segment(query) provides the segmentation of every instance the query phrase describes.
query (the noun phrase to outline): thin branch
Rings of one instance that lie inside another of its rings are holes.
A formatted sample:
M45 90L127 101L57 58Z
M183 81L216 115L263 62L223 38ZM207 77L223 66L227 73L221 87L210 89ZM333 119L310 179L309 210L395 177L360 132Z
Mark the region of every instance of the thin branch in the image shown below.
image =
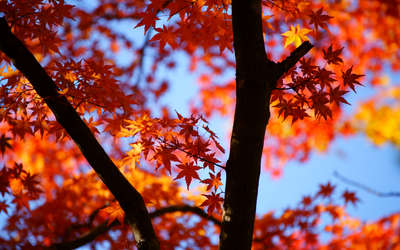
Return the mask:
M221 225L221 221L215 217L206 213L205 211L200 208L195 206L185 205L174 205L176 206L172 206L161 208L150 213L150 218L155 218L163 215L168 213L181 212L189 212L197 215L203 218L204 219L208 220L219 226Z
M365 185L350 179L340 174L336 171L333 172L334 176L340 180L350 185L357 187L377 196L382 197L400 197L400 192L381 192L373 189Z
M54 244L47 249L55 249L59 250L66 249L74 249L80 247L89 243L99 236L107 232L112 228L122 224L117 220L115 220L109 224L107 220L79 238L75 239L76 240L66 242L58 243Z
M77 248L84 245L89 243L99 236L109 231L114 227L121 225L121 224L117 219L112 222L106 221L97 226L87 233L80 237L74 240L66 242L58 243L52 245L47 249L58 249L56 250L66 249ZM200 208L195 206L185 205L175 205L173 206L161 208L149 213L151 219L162 216L169 213L181 212L186 213L192 213L197 215L202 218L212 222L220 227L221 221L215 217L206 213Z
M144 43L139 51L140 51L140 55L138 69L139 70L137 79L134 85L135 86L139 86L140 83L143 77L142 77L144 73L144 64L145 50L149 44L149 41L151 37L152 28L150 26L150 28L146 34Z

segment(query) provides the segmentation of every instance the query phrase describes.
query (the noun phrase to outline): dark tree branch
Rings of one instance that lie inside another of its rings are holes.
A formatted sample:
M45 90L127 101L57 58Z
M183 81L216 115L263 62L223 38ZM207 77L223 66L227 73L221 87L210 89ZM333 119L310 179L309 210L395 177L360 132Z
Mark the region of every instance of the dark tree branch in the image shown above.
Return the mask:
M313 48L313 46L309 41L305 41L297 48L293 51L291 53L286 59L281 62L278 63L279 72L278 73L280 76L284 74L291 68L305 55Z
M85 245L91 242L97 238L99 236L107 232L112 228L116 226L121 225L119 221L115 220L109 224L108 221L106 221L102 223L90 231L79 238L75 239L76 240L66 242L58 243L54 244L47 249L55 249L59 250L70 249L74 249Z
M0 17L0 50L4 52L12 61L16 68L19 69L30 82L40 97L42 97L54 114L57 120L64 128L80 149L82 153L93 168L118 201L126 215L128 223L132 229L139 249L159 249L159 243L155 235L148 213L141 195L129 182L122 174L108 156L89 129L65 97L57 92L57 86L35 58L32 54L18 38L13 35L5 19Z
M350 185L357 187L377 196L382 197L400 197L400 192L381 192L373 189L365 185L350 179L340 174L336 171L334 171L334 176L340 180Z
M79 238L72 241L65 242L54 244L48 249L56 249L60 250L65 249L70 249L77 248L84 245L89 243L99 236L109 231L114 227L121 225L121 224L118 220L114 220L112 223L108 223L108 220L102 223L90 231ZM162 216L169 213L180 212L187 213L187 212L195 214L206 220L208 220L219 226L221 225L221 221L213 216L208 214L198 207L187 205L174 205L176 206L171 206L158 209L150 213L149 214L150 218L154 218Z

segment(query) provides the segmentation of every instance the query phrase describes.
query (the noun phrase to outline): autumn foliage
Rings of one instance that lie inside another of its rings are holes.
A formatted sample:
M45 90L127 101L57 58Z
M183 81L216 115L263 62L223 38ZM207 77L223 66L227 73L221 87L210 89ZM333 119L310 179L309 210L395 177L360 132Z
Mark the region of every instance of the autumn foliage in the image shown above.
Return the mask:
M313 151L325 152L336 137L364 132L375 144L391 143L399 147L400 89L388 83L387 68L395 72L400 70L400 4L398 0L343 1L279 0L250 1L260 10L258 40L265 46L266 56L243 53L240 22L246 19L245 10L234 11L230 0L159 0L143 1L121 0L79 1L50 0L0 1L2 21L0 36L0 138L1 163L0 172L0 214L4 224L0 238L0 246L6 249L44 247L67 249L86 245L121 249L142 248L141 241L136 238L142 228L135 223L138 217L149 218L162 249L214 249L219 246L218 237L221 231L231 232L229 221L222 211L236 202L223 198L239 195L226 189L226 179L240 157L235 155L235 146L249 138L236 133L249 124L237 117L251 117L259 111L250 110L244 115L240 105L247 102L244 85L263 83L266 107L260 107L264 124L254 124L254 130L264 135L265 127L267 136L256 138L261 143L258 148L261 157L251 159L236 172L246 176L253 163L278 178L288 160L305 162ZM322 183L315 193L300 198L296 207L256 217L254 225L249 230L252 249L400 249L400 214L392 214L375 222L365 223L348 215L346 207L358 205L357 194L352 191L338 192L331 183ZM127 212L129 202L120 199L118 185L107 179L107 168L96 168L96 157L89 159L84 139L77 143L81 134L96 137L112 160L108 163L117 167L133 193L137 191L149 213ZM183 81L199 90L188 105L189 114L166 103L165 98L178 81L173 74L181 69L197 78L196 82ZM356 108L356 114L348 115L344 111L349 95L355 95L360 86L372 87L376 95ZM14 38L22 41L23 45L39 62L44 70L42 75L21 70L21 66L30 71L21 58L22 50L12 51ZM231 135L230 126L222 136L214 132L212 120L217 117L235 120L230 148L223 148L222 138ZM74 137L76 127L67 128L71 118L58 110L67 107L70 112L76 112L89 129ZM266 67L260 70L241 62L254 58L265 61ZM43 75L48 76L51 91L40 85ZM245 178L234 177L237 184L246 186ZM258 174L253 182L258 183Z

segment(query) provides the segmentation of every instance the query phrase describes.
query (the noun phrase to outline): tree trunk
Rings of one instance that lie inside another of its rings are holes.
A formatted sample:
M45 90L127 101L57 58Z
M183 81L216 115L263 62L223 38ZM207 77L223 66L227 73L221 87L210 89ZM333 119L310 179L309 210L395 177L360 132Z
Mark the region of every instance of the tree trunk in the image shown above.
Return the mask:
M234 47L236 63L236 103L232 135L230 145L230 152L226 167L226 183L224 209L219 248L228 250L235 249L251 249L255 216L261 160L266 126L270 117L269 105L271 92L275 88L278 79L313 47L309 42L305 42L281 63L275 63L268 59L265 52L262 28L261 0L232 0L232 16Z

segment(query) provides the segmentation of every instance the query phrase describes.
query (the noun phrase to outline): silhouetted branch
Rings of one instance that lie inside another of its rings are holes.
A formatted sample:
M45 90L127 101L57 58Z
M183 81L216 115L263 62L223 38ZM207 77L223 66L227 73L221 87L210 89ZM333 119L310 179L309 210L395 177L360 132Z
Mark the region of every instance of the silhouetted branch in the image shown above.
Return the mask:
M280 76L287 72L287 71L291 68L305 55L313 48L313 46L309 41L305 41L297 48L293 51L292 51L290 55L282 61L283 62L278 63L278 69L280 70L279 74Z
M377 196L382 197L400 197L400 192L381 192L373 189L363 184L357 182L346 177L345 177L337 172L338 171L334 171L334 176L340 180L350 185L357 187Z
M185 205L174 205L176 206L172 206L161 208L150 213L150 217L153 218L161 216L168 213L181 212L188 212L193 213L203 218L204 219L208 220L219 226L221 225L221 221L215 217L206 213L203 209L200 208L195 206Z
M107 220L94 228L90 231L79 238L71 241L59 243L54 244L47 249L57 249L57 250L78 248L79 247L89 243L99 236L107 232L114 227L122 224L117 220L112 221L110 224ZM195 214L202 218L210 221L219 226L221 225L221 221L215 217L206 213L200 208L195 206L185 205L173 205L175 206L170 206L158 209L150 213L149 214L150 218L154 218L162 216L169 213L180 212L186 213L187 212Z

